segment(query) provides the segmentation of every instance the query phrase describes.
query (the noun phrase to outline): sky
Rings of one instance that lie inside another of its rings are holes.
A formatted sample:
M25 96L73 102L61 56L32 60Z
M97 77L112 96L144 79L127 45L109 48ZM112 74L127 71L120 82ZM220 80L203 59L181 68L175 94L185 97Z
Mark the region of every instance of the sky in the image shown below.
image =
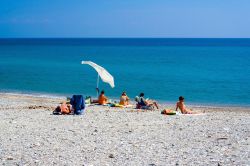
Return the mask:
M113 38L120 37L147 37L152 38L156 37L167 38L250 38L250 0L0 0L0 38L60 38L67 37L72 38L76 37L79 38L84 37L88 38L109 37Z

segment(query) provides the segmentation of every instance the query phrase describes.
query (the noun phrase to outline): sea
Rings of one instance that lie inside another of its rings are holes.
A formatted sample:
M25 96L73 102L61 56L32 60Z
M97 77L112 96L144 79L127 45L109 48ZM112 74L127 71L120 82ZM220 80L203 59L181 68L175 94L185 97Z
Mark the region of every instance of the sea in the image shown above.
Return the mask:
M160 102L173 103L178 100L178 96L184 96L186 103L204 105L243 106L250 107L250 39L238 39L186 38L55 38L57 39L46 38L8 39L0 39L0 92L29 94L33 95L70 96L74 94L81 94L88 96L96 97L97 75L96 71L89 65L82 65L80 61L92 61L105 68L114 77L115 87L111 88L109 84L99 81L99 89L105 91L106 96L114 99L118 99L122 92L126 91L128 95L132 100L138 93L144 92L146 98L154 99Z

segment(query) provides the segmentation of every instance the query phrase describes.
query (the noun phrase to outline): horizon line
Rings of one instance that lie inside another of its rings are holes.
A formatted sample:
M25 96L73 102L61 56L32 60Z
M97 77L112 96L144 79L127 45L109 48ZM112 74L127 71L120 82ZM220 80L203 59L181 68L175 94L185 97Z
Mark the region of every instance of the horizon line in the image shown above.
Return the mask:
M0 37L0 39L250 39L250 37Z

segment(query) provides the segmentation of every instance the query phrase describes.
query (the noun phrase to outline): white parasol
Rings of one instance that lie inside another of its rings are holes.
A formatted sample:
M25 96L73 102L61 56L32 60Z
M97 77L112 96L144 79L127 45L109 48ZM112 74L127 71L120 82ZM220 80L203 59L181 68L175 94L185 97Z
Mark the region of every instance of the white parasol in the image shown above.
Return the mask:
M91 61L82 61L81 64L86 64L91 66L96 70L98 74L97 81L97 88L98 90L99 82L99 76L102 80L102 81L107 83L113 88L115 87L114 83L114 79L112 75L105 69L102 67Z

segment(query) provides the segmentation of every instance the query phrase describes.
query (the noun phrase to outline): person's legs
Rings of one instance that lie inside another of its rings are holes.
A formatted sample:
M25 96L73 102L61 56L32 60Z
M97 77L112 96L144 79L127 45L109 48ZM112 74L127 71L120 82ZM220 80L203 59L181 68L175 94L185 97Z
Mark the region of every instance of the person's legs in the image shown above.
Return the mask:
M159 109L159 107L157 103L155 102L152 103L157 107L155 108Z
M192 110L184 108L186 109L182 110L181 109L182 114L197 114L197 113L192 111Z
M97 99L92 99L94 100L91 100L91 103L95 104L93 103L99 103L99 100Z
M146 106L142 106L141 109L148 110L153 110L153 108L154 110L153 105L150 105Z
M187 109L187 114L196 114L198 113L191 110L192 109Z
M156 101L152 100L148 100L147 103L148 106L153 106L154 107L155 106L158 110L159 108L159 107Z

